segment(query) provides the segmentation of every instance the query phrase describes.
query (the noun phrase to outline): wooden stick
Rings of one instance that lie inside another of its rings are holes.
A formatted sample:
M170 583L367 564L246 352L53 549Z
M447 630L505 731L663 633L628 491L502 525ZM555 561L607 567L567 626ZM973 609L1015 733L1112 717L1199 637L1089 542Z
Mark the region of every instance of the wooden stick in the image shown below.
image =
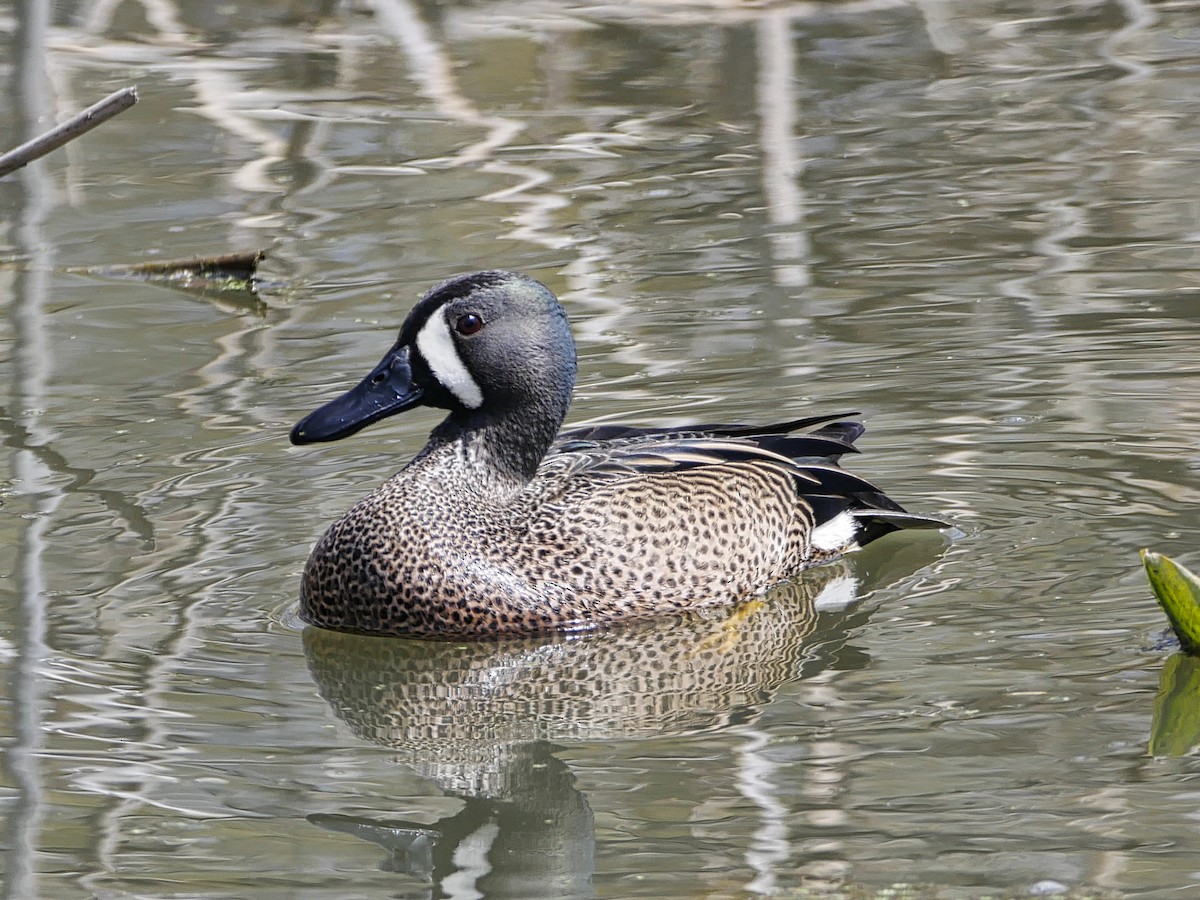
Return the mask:
M117 91L42 135L0 156L0 177L5 176L76 138L135 104L138 99L137 86L130 86Z

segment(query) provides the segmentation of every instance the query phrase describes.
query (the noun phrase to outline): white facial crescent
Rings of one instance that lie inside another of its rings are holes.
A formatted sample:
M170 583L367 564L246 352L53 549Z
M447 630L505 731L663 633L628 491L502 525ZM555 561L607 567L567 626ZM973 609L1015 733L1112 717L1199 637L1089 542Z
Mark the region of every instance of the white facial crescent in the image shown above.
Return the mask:
M437 380L464 406L470 409L478 409L483 401L481 389L463 362L455 346L443 310L438 310L430 317L416 336L416 347Z

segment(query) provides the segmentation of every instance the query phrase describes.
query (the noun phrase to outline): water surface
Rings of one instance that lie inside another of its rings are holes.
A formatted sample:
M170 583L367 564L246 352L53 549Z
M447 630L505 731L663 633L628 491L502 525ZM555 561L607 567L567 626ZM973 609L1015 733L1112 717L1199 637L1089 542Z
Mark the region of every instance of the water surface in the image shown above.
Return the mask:
M1196 379L1200 113L1200 19L1193 3L803 3L766 6L689 3L53 3L28 0L0 16L1 121L8 146L129 82L142 92L135 109L0 184L3 332L0 630L4 890L7 897L681 897L787 895L803 886L932 884L951 897L1073 888L1154 897L1192 896L1198 879L1196 758L1147 755L1155 698L1168 653L1136 556L1145 544L1200 566ZM290 423L368 370L417 295L447 274L494 266L531 272L563 296L582 356L573 421L763 420L814 411L863 410L869 430L850 465L914 509L954 520L956 536L896 536L745 613L568 640L472 646L375 641L301 630L293 618L298 572L323 526L418 450L436 415L419 411L331 447L290 448ZM162 285L84 275L72 269L262 247L270 251L260 298L200 296Z

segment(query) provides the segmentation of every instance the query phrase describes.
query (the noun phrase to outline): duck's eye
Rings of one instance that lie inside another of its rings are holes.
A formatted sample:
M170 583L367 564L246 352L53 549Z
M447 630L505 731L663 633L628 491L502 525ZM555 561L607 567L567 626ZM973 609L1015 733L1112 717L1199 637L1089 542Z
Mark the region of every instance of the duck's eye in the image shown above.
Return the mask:
M472 335L480 331L484 324L482 319L478 314L472 313L466 313L458 318L456 322L455 327L458 333L464 335Z

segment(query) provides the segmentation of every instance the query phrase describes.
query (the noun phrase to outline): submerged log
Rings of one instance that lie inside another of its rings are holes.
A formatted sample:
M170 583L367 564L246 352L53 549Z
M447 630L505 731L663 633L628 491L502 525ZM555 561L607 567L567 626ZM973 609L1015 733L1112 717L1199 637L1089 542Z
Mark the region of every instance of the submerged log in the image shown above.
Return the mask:
M265 250L258 250L192 258L125 264L67 268L68 273L78 274L132 278L148 281L168 283L174 286L204 291L254 291L257 266L267 255Z

